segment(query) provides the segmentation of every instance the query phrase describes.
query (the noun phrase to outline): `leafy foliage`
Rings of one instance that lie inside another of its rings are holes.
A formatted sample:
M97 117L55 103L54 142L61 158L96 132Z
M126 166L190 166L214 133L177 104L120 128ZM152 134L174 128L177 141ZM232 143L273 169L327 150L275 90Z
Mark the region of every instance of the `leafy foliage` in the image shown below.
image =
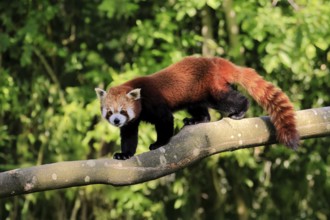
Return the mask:
M155 72L187 55L202 53L203 39L202 28L214 28L215 54L257 69L262 76L278 85L289 95L297 109L309 108L329 105L330 17L330 2L325 0L307 1L297 1L297 10L287 1L278 1L274 6L270 0L251 1L183 0L155 1L133 0L117 1L113 0L81 1L4 1L0 2L0 53L0 171L52 162L111 156L119 147L119 131L100 119L99 104L95 97L94 88L118 84L134 77ZM0 200L0 219L178 219L245 219L249 218L268 219L327 219L330 215L330 200L329 139L323 138L305 141L296 153L281 146L265 147L214 156L177 173L157 180L129 187L92 186L47 192ZM153 126L143 124L140 129L138 153L144 152L155 137ZM203 11L206 7L212 19L211 27L203 23ZM250 116L262 115L261 108L253 104L249 112ZM181 121L185 113L177 113L175 117L177 132L182 125ZM230 36L227 30L233 30L228 19L233 19L239 30ZM240 47L240 54L230 53L236 47ZM239 41L231 41L231 37L237 37ZM231 7L225 7L230 1ZM219 117L213 112L214 118Z

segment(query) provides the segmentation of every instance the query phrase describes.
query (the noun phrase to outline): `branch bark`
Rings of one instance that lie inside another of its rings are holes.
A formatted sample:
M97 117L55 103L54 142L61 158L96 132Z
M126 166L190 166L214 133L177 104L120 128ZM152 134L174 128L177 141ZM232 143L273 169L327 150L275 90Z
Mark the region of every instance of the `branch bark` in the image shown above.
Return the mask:
M261 117L259 118L250 118L239 120L233 120L226 118L220 121L189 126L184 128L175 136L171 140L168 144L156 150L148 152L135 156L128 160L122 161L104 158L102 159L62 162L12 170L0 173L0 198L41 191L85 185L96 184L107 184L119 186L136 184L155 179L172 173L204 158L211 155L227 151L232 151L244 148L276 143L275 136L275 130L268 117ZM330 136L330 107L321 108L297 111L297 127L302 139L326 136Z

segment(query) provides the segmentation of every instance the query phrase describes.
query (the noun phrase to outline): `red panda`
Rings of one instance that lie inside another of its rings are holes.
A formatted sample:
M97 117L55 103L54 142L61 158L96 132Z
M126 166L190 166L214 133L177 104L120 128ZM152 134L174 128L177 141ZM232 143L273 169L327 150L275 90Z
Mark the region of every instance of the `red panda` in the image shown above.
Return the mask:
M153 150L167 143L173 135L173 117L172 112L185 108L192 117L184 119L184 125L191 125L210 121L208 108L212 108L233 119L241 119L245 114L249 105L248 99L237 91L232 88L232 84L240 84L269 114L272 122L276 129L278 141L295 150L299 144L299 137L296 127L294 108L288 97L281 90L265 80L252 69L238 66L227 60L220 58L187 57L182 60L152 75L136 78L118 86L113 87L106 91L96 88L96 92L100 100L102 116L113 125L120 128L121 144L121 152L114 155L115 159L125 160L134 155L136 151L138 139L138 127L141 120L154 124L157 134L157 141L150 145L149 149Z

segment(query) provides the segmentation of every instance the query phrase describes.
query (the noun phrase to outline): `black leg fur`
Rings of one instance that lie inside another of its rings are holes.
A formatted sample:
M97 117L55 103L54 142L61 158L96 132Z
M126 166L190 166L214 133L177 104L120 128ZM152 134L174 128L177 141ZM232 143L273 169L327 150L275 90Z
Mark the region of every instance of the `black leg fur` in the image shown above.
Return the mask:
M231 89L229 92L221 96L221 98L216 101L217 102L212 104L212 107L219 111L223 116L232 118L233 119L239 119L243 118L249 106L249 102L247 98L237 91Z
M126 125L120 129L121 141L121 153L115 153L113 157L114 159L123 160L129 159L131 157L135 154L137 146L138 140L138 130L139 122L138 120L130 123Z
M210 120L210 116L207 107L202 105L195 105L197 106L192 106L188 107L187 112L193 117L191 118L186 118L183 120L184 124L184 126L198 124L198 123L209 122Z
M158 119L155 122L155 126L157 134L157 140L155 143L151 144L149 148L150 150L154 150L168 143L170 139L173 135L174 131L174 127L173 116L170 110L167 110L163 108L160 112L161 112Z

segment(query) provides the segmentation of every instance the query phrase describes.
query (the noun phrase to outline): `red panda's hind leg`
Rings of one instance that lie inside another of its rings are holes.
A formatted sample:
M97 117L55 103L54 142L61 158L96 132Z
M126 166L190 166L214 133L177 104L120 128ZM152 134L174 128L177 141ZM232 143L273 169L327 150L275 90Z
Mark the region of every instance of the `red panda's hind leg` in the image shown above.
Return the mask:
M230 89L227 93L223 94L218 97L212 97L214 98L211 103L211 107L217 110L221 113L222 117L229 117L233 119L240 119L244 117L246 112L247 111L249 106L249 102L247 98L243 95L237 91L231 88Z
M187 109L188 113L193 117L189 118L184 118L183 123L184 121L184 126L197 124L200 123L208 122L210 121L210 117L207 106L203 105L192 105L194 106L189 106Z

